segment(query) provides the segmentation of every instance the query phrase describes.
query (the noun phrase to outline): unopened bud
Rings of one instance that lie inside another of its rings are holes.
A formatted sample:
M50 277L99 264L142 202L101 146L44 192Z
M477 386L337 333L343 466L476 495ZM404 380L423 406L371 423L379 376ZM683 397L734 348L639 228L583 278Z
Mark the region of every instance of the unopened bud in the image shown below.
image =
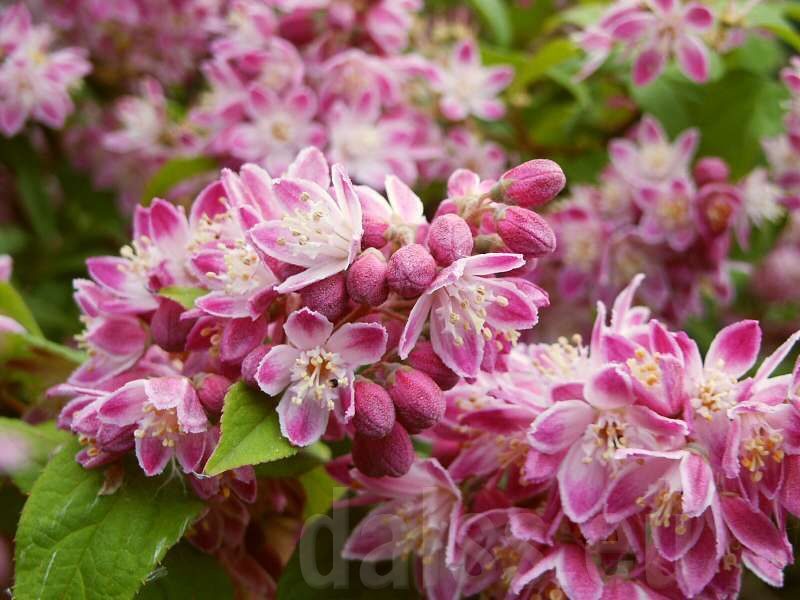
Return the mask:
M258 388L258 384L255 379L255 375L259 365L264 356L268 353L271 347L266 345L256 347L247 355L242 362L241 369L241 375L244 382L251 387Z
M346 283L347 291L351 299L358 303L373 306L378 306L386 300L388 295L387 272L388 268L386 260L382 253L369 247L353 263L347 271Z
M170 299L160 298L158 307L152 317L150 325L154 343L167 352L178 352L183 351L186 343L187 337L194 324L194 320L181 320L180 316L185 311L182 305Z
M418 244L410 244L399 249L390 257L388 264L387 277L389 288L405 299L417 298L428 286L433 280L436 274L436 262L427 249Z
M700 186L714 182L723 182L729 179L730 174L730 170L727 164L723 159L716 157L706 157L699 160L694 168L694 175L697 185Z
M446 406L442 391L432 378L420 371L409 367L402 367L390 376L388 391L394 403L397 419L411 433L417 433L433 426L441 419L444 414Z
M443 362L435 352L431 343L426 341L418 341L409 355L407 361L412 367L426 374L443 390L448 390L455 386L459 380L459 376L443 363Z
M556 246L555 233L544 218L532 211L518 206L511 206L500 209L496 217L496 225L497 231L506 246L513 252L521 253L527 257L537 257L552 253Z
M386 245L387 241L385 234L389 227L388 223L368 215L365 212L362 220L363 230L361 245L362 249L371 248L379 249Z
M359 434L372 438L382 438L389 434L395 422L395 409L391 398L386 390L379 385L365 379L358 379L354 385L355 414L353 420L354 427Z
M436 262L443 266L447 266L459 259L470 256L473 249L473 237L469 226L464 219L455 214L447 214L435 218L431 224L428 233L428 247Z
M218 415L222 410L225 396L232 382L229 379L221 375L210 373L197 376L195 383L198 399L207 410Z
M346 278L344 273L338 273L320 281L310 284L299 291L300 295L305 306L324 315L329 321L334 321L346 313L348 306L348 299L346 285Z
M361 472L370 477L399 477L408 472L414 460L414 449L409 434L399 423L395 423L389 434L382 438L371 438L358 433L354 437L352 448L352 456L354 464Z
M544 159L534 159L526 162L506 172L492 190L492 198L499 202L517 205L528 208L539 206L553 199L564 187L566 183L566 178L560 166L552 161Z

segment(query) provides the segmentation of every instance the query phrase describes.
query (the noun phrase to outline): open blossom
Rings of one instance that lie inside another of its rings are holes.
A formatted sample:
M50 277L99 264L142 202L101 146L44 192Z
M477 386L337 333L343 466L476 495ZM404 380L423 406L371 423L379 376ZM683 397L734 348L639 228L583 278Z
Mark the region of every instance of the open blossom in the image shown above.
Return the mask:
M334 332L332 323L319 313L304 308L289 315L284 327L288 343L272 347L258 366L256 380L263 391L274 396L285 390L277 408L282 432L293 444L305 446L317 441L325 431L331 411L335 411L336 417L344 424L354 415L353 395L354 371L357 367L378 361L386 350L387 333L379 323L348 323Z
M27 119L31 118L53 128L61 128L74 107L68 91L91 70L83 49L73 48L50 50L54 35L48 25L32 25L29 9L23 3L7 7L0 16L0 115L0 131L9 138L21 130Z

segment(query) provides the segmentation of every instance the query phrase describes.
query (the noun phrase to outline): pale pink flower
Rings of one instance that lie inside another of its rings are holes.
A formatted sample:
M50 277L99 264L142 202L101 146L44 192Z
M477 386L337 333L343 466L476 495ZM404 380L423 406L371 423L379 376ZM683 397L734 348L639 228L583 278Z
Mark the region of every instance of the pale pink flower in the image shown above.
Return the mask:
M284 392L277 407L282 434L295 445L306 446L318 440L325 432L331 411L335 411L337 418L344 424L353 417L355 408L353 398L354 370L360 366L378 361L386 350L387 333L379 323L347 323L334 332L332 324L324 316L306 307L289 315L284 327L288 343L275 346L266 354L258 366L256 380L263 391L273 397Z

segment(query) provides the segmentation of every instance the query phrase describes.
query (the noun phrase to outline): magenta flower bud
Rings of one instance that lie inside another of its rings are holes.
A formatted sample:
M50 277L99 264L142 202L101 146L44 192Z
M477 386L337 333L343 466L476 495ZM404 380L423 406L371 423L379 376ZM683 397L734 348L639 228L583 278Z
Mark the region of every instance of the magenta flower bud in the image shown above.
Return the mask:
M388 295L387 272L387 261L381 252L372 248L368 248L356 259L347 271L346 284L347 291L351 299L358 303L373 306L378 306L386 300Z
M300 295L305 306L323 315L332 322L344 315L348 308L348 299L345 274L341 272L307 286L299 291Z
M513 252L521 253L527 257L536 257L545 255L553 252L556 246L555 233L544 218L532 211L518 206L510 206L499 209L495 220L497 231L506 246Z
M566 178L560 166L551 160L541 159L534 159L526 162L506 172L492 190L492 198L497 201L529 208L542 205L553 199L564 187L566 183Z
M424 291L433 280L436 274L436 262L427 249L418 244L410 244L399 249L391 256L388 262L387 280L390 289L402 297L408 299L416 298Z
M722 159L718 157L704 157L698 161L694 168L694 175L697 185L700 186L713 182L723 182L729 179L730 174L730 170L726 162Z
M225 396L232 383L229 379L221 375L213 374L202 374L196 377L195 383L198 399L207 410L213 413L219 414L222 410Z
M457 260L471 255L473 248L473 239L471 229L464 219L454 214L445 214L434 219L430 226L427 241L430 252L436 261L442 266L447 266Z
M241 366L241 375L244 382L251 387L258 388L258 385L255 379L255 375L259 365L264 356L268 353L272 346L262 345L263 346L258 346L250 352L247 355L243 360Z
M362 242L362 249L371 248L379 249L386 245L387 241L385 234L389 227L388 223L377 219L365 213L362 220L363 227Z
M414 450L411 439L408 433L399 423L395 423L389 434L382 438L371 438L356 432L352 447L352 456L354 464L361 472L370 477L381 477L385 476L398 477L408 472L414 460Z
M354 385L355 414L352 421L357 432L364 436L372 438L382 438L389 434L395 424L395 409L391 398L385 389L371 381L364 379L358 379Z
M435 352L431 343L426 341L418 341L408 357L407 362L414 368L426 374L443 390L448 390L455 386L459 380L459 376L448 367L444 363Z
M188 334L195 322L193 319L183 320L179 319L185 309L178 303L168 298L161 298L157 309L153 314L150 325L152 337L156 345L169 352L179 352L184 350Z
M417 433L433 426L441 419L444 414L446 406L442 391L433 379L421 371L407 367L401 367L390 376L388 390L391 397L394 402L397 419L411 433Z

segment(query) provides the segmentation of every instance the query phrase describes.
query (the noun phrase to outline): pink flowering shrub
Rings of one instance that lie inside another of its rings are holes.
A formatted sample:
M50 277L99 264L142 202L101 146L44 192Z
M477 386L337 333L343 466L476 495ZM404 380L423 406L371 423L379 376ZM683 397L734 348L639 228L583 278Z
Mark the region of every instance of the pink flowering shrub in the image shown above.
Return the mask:
M800 60L799 11L791 0L655 0L423 2L412 0L32 0L0 8L0 515L0 594L16 598L383 598L560 600L790 598L798 592L793 543L800 511L800 359Z

